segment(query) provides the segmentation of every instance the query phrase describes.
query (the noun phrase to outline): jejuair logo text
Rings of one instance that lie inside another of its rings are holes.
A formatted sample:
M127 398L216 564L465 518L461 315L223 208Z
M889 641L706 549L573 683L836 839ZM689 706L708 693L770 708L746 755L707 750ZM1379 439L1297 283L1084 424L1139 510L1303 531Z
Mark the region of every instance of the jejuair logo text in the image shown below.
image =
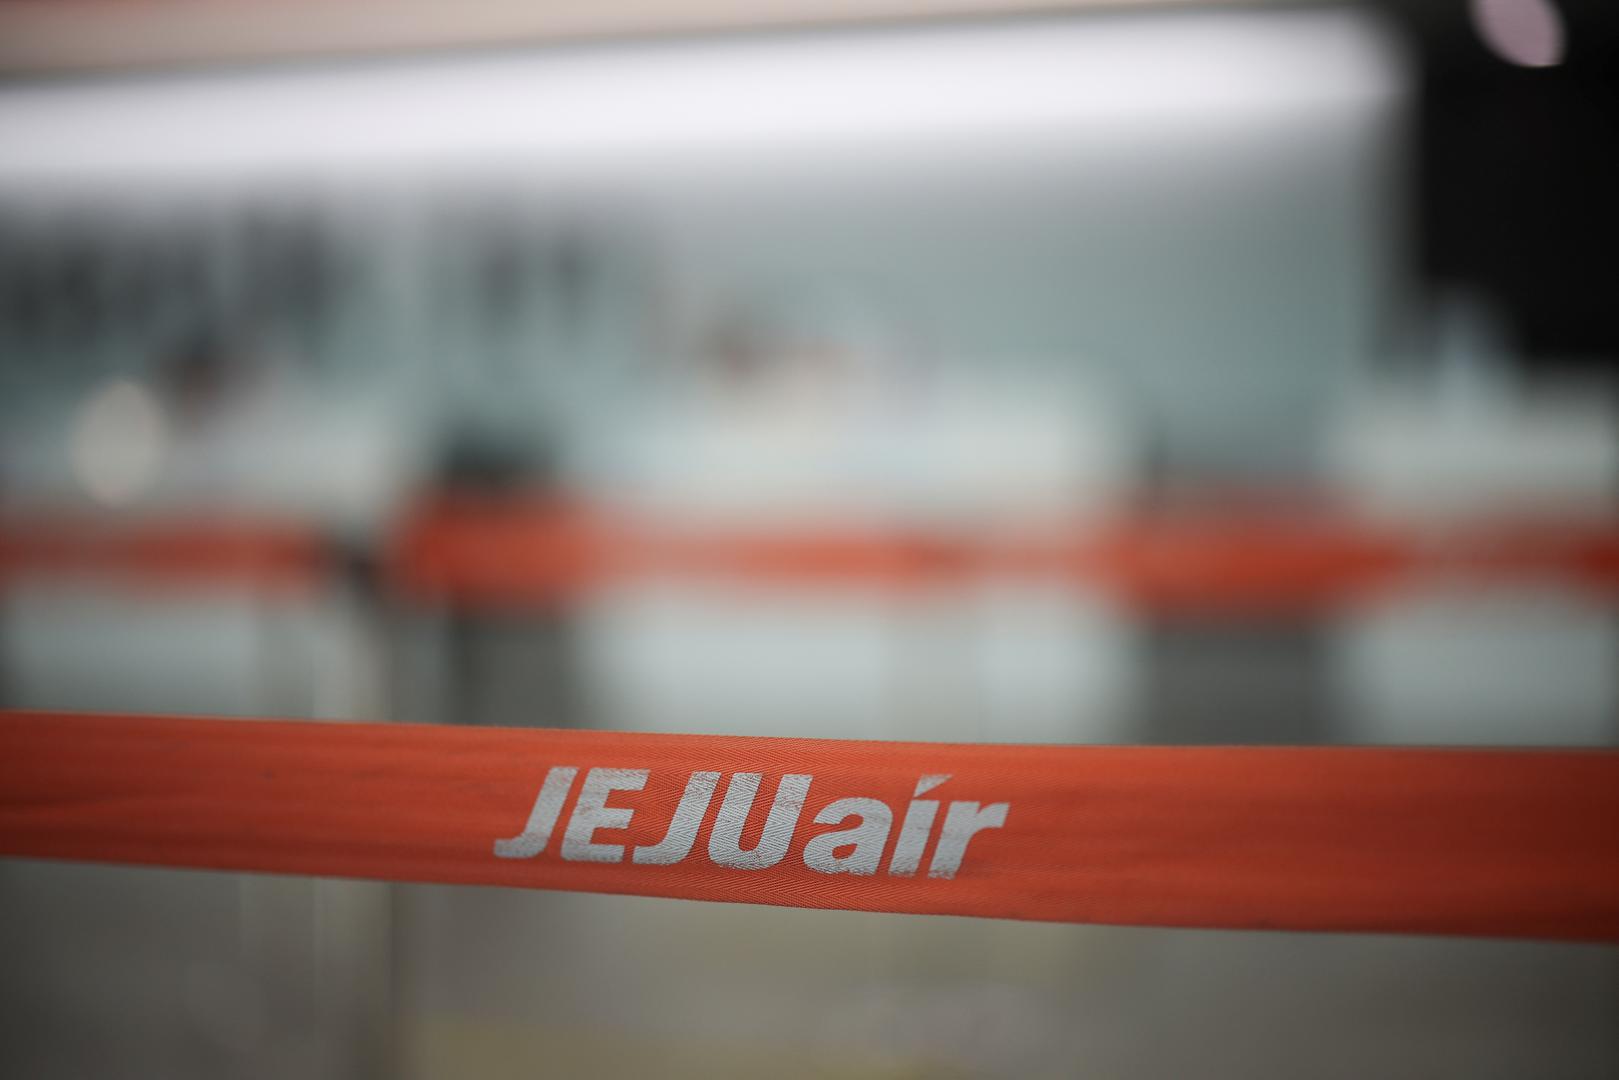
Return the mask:
M597 831L629 828L637 809L607 804L612 793L641 791L651 774L648 769L592 768L587 773L560 841L560 857L567 861L665 866L688 860L723 774L716 771L692 771L661 841L640 846L596 841ZM872 797L843 797L827 803L812 817L815 824L845 826L809 837L800 854L806 868L827 874L914 876L918 871L932 839L942 802L921 797L951 780L951 773L920 776L885 867L881 865L896 815L888 803ZM739 870L763 870L779 865L791 849L815 777L804 773L781 776L757 843L745 850L741 847L743 829L764 777L760 772L732 772L708 834L707 857L716 866ZM925 873L931 878L954 879L961 866L970 842L978 832L1005 826L1010 804L959 800L948 803ZM550 768L521 833L493 842L494 855L506 859L532 859L546 850L580 769L572 765Z

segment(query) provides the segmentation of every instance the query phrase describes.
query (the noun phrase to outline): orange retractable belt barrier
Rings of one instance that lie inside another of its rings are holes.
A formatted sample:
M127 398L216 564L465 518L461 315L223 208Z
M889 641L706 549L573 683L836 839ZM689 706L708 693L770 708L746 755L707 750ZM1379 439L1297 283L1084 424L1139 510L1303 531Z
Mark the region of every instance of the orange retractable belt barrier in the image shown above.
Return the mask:
M393 588L416 599L492 608L564 603L619 580L650 576L823 586L840 583L868 589L922 588L998 577L1101 590L1131 609L1163 614L1279 613L1316 614L1421 581L1550 583L1577 590L1596 603L1619 601L1619 525L1610 514L1573 518L1506 518L1404 528L1321 507L1197 508L1126 514L1113 518L980 532L890 527L856 521L784 528L658 524L578 502L451 493L424 501L401 522L386 561Z
M308 589L333 570L336 560L318 529L296 521L239 515L197 513L129 520L97 515L64 513L35 513L25 517L0 515L0 587L15 578L60 578L127 581L169 591L197 585L227 584L272 591Z
M1150 748L932 744L0 712L0 852L13 855L435 882L473 883L862 910L1142 925L1408 932L1619 941L1619 754L1604 752L1302 748Z

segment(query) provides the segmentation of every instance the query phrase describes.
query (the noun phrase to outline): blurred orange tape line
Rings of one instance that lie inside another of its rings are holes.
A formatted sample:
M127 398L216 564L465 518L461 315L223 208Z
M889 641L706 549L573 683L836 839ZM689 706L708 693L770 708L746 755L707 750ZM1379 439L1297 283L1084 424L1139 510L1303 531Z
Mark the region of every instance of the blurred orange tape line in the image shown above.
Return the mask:
M325 539L316 528L297 522L212 513L189 513L128 520L69 513L0 516L0 586L12 579L108 579L155 588L178 588L227 584L276 590L306 590L318 584L336 563Z
M1619 941L1619 754L1609 752L1304 748L1153 748L934 744L0 712L0 851L9 855L432 882L469 883L844 909L1140 925L1394 932Z
M387 560L392 587L415 598L482 608L568 602L609 582L651 574L690 579L902 589L954 584L986 577L1016 577L1106 590L1133 608L1158 612L1279 612L1312 614L1425 579L1478 583L1506 581L1553 583L1612 601L1619 598L1619 524L1605 517L1566 520L1504 519L1421 529L1369 522L1323 508L1211 508L1126 514L1110 520L991 532L910 529L849 522L810 527L678 526L631 520L579 501L448 495L425 501L401 522Z

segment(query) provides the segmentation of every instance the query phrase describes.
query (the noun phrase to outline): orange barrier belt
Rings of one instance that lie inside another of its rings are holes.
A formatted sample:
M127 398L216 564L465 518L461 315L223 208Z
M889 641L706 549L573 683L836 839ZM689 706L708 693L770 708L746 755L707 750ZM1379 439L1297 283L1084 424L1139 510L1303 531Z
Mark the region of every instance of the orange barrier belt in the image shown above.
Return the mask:
M0 852L11 855L433 882L470 883L830 908L1139 925L1401 932L1619 941L1619 753L1597 752L1311 748L1152 748L935 744L0 712Z
M268 590L298 591L315 585L334 568L335 559L318 530L295 521L224 514L197 513L129 520L95 515L41 512L26 516L0 516L0 587L12 579L61 579L129 582L166 590L225 584Z
M676 526L629 518L583 502L449 494L425 501L401 522L386 560L393 588L417 599L493 608L567 602L613 581L652 575L776 584L905 589L1009 577L1102 590L1131 608L1167 614L1280 613L1314 614L1428 579L1467 584L1521 582L1561 585L1610 604L1619 599L1619 526L1611 515L1545 520L1505 518L1423 529L1372 522L1326 508L1216 508L1129 514L1106 520L979 533L881 527L850 522L788 528Z

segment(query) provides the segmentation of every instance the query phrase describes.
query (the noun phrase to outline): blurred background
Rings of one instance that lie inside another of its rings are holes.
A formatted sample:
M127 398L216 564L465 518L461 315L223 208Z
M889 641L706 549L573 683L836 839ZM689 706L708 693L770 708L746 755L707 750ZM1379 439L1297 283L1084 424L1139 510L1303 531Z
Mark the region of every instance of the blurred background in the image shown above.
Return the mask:
M1435 0L1431 3L1187 3L984 0L789 0L764 11L722 0L537 5L8 0L0 6L0 707L994 742L1613 746L1619 739L1619 196L1619 9L1601 0ZM489 1077L556 1075L1609 1077L1619 1075L1619 951L1604 947L1409 938L1098 928L4 860L0 872L0 1073L10 1076Z

